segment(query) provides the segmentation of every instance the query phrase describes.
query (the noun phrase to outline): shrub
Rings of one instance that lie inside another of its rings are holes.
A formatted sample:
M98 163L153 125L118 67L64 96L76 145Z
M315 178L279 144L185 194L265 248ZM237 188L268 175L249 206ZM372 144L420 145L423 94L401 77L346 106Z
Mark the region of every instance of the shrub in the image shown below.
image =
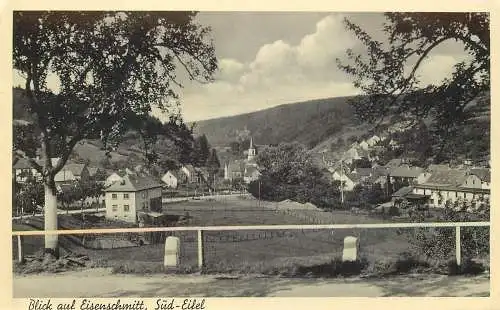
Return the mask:
M460 266L458 266L455 260L452 260L448 261L447 266L447 274L450 275L477 275L483 273L486 269L483 265L468 258L464 260Z
M454 254L455 246L455 228L417 228L408 233L408 239L412 247L412 251L417 255L421 255L427 258L433 258L442 261L446 261ZM490 234L489 227L465 227L461 229L461 242L462 256L476 258L489 255L489 236ZM455 222L461 222L470 221L469 215L449 209L445 209L443 214L440 218L440 221ZM418 218L415 214L412 218L413 221L419 222L425 220L422 218Z

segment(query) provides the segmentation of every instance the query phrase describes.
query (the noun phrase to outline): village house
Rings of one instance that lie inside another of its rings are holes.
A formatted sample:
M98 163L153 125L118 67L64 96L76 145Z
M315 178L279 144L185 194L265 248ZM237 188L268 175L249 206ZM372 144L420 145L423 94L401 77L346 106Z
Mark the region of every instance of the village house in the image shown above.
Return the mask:
M358 178L355 174L343 173L339 172L341 171L336 171L332 176L333 180L341 182L342 188L345 191L352 191L354 188L358 183L356 180L359 180L359 176Z
M388 169L393 169L398 167L404 164L406 162L401 158L396 158L389 160L384 167Z
M209 174L208 170L205 168L201 168L195 167L196 179L196 183L200 184L208 182L210 177Z
M196 183L198 179L197 173L193 165L189 164L181 167L180 171L185 174L187 178L186 181L189 183Z
M351 164L356 160L361 159L361 157L358 152L357 148L353 147L350 148L350 149L346 151L344 155L342 160L347 164Z
M391 200L393 203L393 205L400 208L405 201L406 196L409 194L413 193L413 187L407 186L400 188L398 191L394 192L391 196Z
M434 207L444 207L447 201L454 203L459 200L471 202L483 199L489 199L490 195L490 189L486 188L483 188L482 183L478 184L478 178L480 181L480 178L463 170L455 169L434 171L424 184L416 184L414 187L414 193L428 196L430 205Z
M359 180L363 182L363 181L367 180L371 177L373 176L373 169L371 168L356 168L350 173L358 176Z
M359 147L364 150L366 151L369 150L370 145L366 142L368 141L363 140L363 141L359 143Z
M231 162L226 162L224 166L224 179L228 180L241 179L243 178L245 165L244 160L235 160Z
M13 171L16 181L20 183L26 182L27 178L31 176L37 180L41 180L41 175L36 169L32 167L28 159L20 158L13 166ZM59 158L52 158L51 161L53 167L58 163ZM35 159L36 163L43 166L43 161L39 159Z
M133 223L137 223L137 212L160 212L162 208L162 184L147 176L125 175L120 181L114 183L104 190L105 194L106 218L114 220L119 220Z
M432 173L428 171L424 171L420 173L416 180L417 185L418 184L422 184L426 182L431 175Z
M120 174L116 172L113 172L107 177L104 183L104 186L107 187L111 185L116 182L118 182L122 180L122 176L120 176Z
M402 165L404 166L397 167L391 170L389 174L391 183L395 184L394 183L411 185L417 182L417 179L423 171L423 169L418 167L411 167L407 165Z
M86 164L82 164L68 163L54 176L54 180L56 184L66 184L79 181L79 180L88 178L90 175Z
M179 176L179 171L169 170L163 175L161 179L164 184L168 187L173 188L177 188L177 185L178 187L180 177Z
M464 186L468 188L476 188L481 189L490 190L490 185L491 179L490 170L485 168L474 168L469 170L467 178L466 178Z
M224 166L224 179L227 180L239 179L242 178L245 183L249 183L253 181L258 179L260 175L257 165L256 160L256 149L253 143L253 137L250 140L250 145L248 151L246 152L247 156L247 159L234 160L230 162L226 162Z
M366 141L370 147L373 147L374 146L381 141L380 137L379 137L376 135L373 136Z
M430 164L426 170L427 171L431 173L437 171L447 170L451 168L450 167L448 164Z

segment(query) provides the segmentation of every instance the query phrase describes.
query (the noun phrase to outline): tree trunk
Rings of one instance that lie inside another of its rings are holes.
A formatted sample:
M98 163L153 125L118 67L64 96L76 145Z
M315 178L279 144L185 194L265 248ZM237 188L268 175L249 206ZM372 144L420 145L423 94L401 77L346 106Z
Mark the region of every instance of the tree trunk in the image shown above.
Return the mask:
M53 231L58 229L57 218L57 199L55 193L54 188L51 184L50 179L44 183L45 194L44 217L44 224L45 230ZM46 257L49 256L53 257L58 258L59 254L58 243L58 235L45 235L45 249Z

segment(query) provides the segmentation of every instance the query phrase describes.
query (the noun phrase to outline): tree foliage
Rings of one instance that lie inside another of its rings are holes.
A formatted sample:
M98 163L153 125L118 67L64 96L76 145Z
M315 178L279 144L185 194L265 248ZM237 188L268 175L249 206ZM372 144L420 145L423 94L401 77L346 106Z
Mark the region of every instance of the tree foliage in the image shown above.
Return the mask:
M55 168L48 165L43 169L36 165L45 174L54 174L61 169L74 146L81 139L99 136L110 147L108 142L116 142L129 124L137 124L134 118L146 117L153 105L174 115L171 104L178 96L173 87L179 83L174 73L178 66L184 67L192 79L210 80L217 66L212 43L206 39L210 30L193 22L194 12L40 12L14 12L14 48L13 52L14 68L24 74L26 79L25 88L29 100L28 108L36 117L36 125L40 131L40 141L45 144L58 139L64 141L62 159ZM58 93L54 94L47 83L48 74L57 75L60 85ZM50 157L50 151L46 149L43 156ZM173 122L179 122L180 117Z
M209 156L207 160L207 167L210 177L211 175L211 180L213 180L213 178L220 170L221 165L215 148L212 148L212 149Z
M286 199L291 199L300 202L310 202L322 207L330 207L338 202L338 192L337 187L332 187L332 185L323 172L314 163L311 155L303 145L296 143L282 143L275 147L266 147L257 155L256 160L260 174L259 179L250 183L249 188L249 192L256 197L260 196L263 200L280 201ZM260 184L260 194L259 191L259 182Z
M15 11L13 18L13 67L24 76L28 110L34 117L34 123L44 163L40 165L30 157L30 164L43 175L44 185L51 190L46 192L45 207L45 222L48 230L57 229L57 224L54 176L66 163L76 143L87 138L100 138L104 143L105 149L109 151L116 147L124 133L130 128L129 124L138 125L155 107L171 116L171 125L179 129L182 120L175 103L178 98L177 88L182 86L176 74L180 70L185 71L191 80L210 81L218 66L213 45L209 37L210 29L194 22L196 12L164 11L159 12L49 11ZM46 236L46 249L57 253L57 236ZM53 167L50 158L54 157L51 146L57 141L62 141L58 148L60 160ZM57 89L47 83L52 75L59 83ZM26 148L26 143L17 143L16 147L21 151ZM157 127L145 127L146 132L156 131ZM18 153L25 156L26 151Z
M354 85L367 95L353 103L358 116L364 120L374 122L390 114L404 115L418 119L432 115L442 135L449 136L453 134L453 129L471 116L467 110L468 105L475 99L490 88L490 30L488 13L398 13L385 13L386 21L383 27L384 41L375 40L366 30L346 19L344 24L362 43L368 52L367 57L356 53L351 49L347 50L347 57L349 61L337 60L339 68L354 78ZM438 47L448 41L459 42L468 56L466 60L455 64L453 75L437 84L424 85L419 81L418 70L427 57Z
M207 138L205 134L202 135L197 137L195 140L192 158L192 162L197 165L197 166L202 167L206 166L208 158L209 158L210 154L210 145Z
M413 251L428 258L443 260L447 260L453 257L455 248L455 230L451 228L418 228L411 231L406 231L407 236ZM461 232L461 244L462 256L469 259L483 257L489 255L490 247L490 231L489 227L462 227ZM455 222L465 222L477 220L485 220L489 219L489 214L486 219L481 215L477 215L473 218L471 213L467 213L460 210L454 209L451 205L447 204L442 213L438 221ZM421 216L423 214L414 212L411 220L417 222L425 221L425 218Z
M41 207L44 203L44 188L42 184L32 177L28 177L25 182L19 183L14 181L13 186L14 199L13 204L14 208L13 212L19 213L30 213L35 211L37 207Z

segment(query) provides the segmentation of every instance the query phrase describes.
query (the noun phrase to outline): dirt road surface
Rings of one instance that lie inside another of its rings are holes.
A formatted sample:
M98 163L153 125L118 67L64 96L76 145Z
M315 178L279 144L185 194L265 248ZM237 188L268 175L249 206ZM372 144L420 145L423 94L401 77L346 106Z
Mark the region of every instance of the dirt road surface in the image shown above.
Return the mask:
M245 276L239 278L208 275L154 275L144 276L117 274L112 274L106 269L90 269L90 270L60 273L61 274L16 275L13 280L13 298L41 297L65 298L90 297L163 297L168 296L183 297L187 296L192 297L376 297L395 296L406 297L417 296L440 297L448 296L467 297L489 296L490 286L489 274L471 277L460 276L422 275L413 275L397 276L380 279L362 279L358 278L342 279L307 279Z

